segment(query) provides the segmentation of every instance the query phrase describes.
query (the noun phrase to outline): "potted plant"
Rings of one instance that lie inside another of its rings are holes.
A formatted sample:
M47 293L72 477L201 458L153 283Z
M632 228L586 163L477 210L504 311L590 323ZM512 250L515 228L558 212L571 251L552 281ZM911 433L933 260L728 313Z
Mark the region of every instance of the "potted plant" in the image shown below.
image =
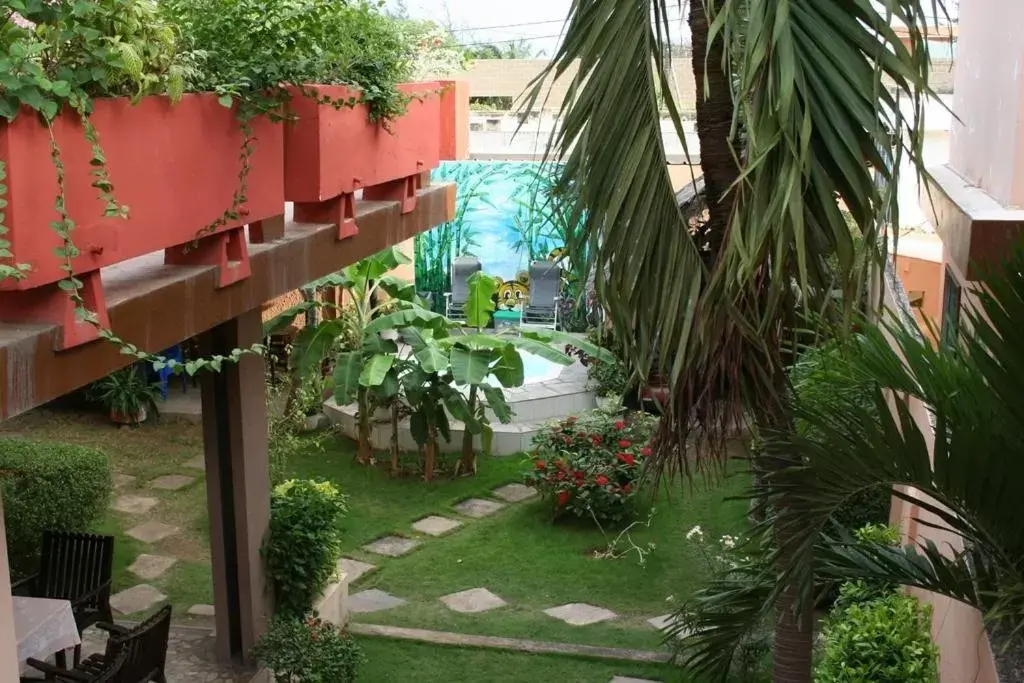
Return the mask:
M159 394L159 385L149 381L136 365L132 365L115 372L96 382L92 388L93 397L109 411L111 419L115 424L136 426L147 419L150 415L156 415L158 411L156 399Z
M249 109L271 110L289 122L285 126L285 197L295 203L295 220L337 223L340 239L355 233L353 192L364 188L366 198L402 198L410 211L419 174L437 166L440 150L439 84L398 86L412 75L414 50L403 24L381 12L378 3L361 1L308 0L268 3L263 0L165 0L192 48L209 55L202 69L207 87L217 87Z
M197 92L198 55L181 50L176 27L153 0L97 0L89 3L17 0L7 4L14 10L0 25L0 52L9 66L0 99L0 164L6 178L0 198L5 247L0 253L6 264L0 282L0 312L6 320L43 320L61 324L63 348L97 338L100 329L108 327L99 269L150 252L166 248L167 262L220 264L222 287L249 274L243 226L283 213L283 132L261 116L240 121L215 91ZM91 316L74 315L74 309L91 311Z
M622 407L623 396L627 389L629 377L623 363L616 358L609 360L602 360L595 358L589 358L587 366L588 376L597 394L596 400L599 409L603 412L612 414L620 411Z

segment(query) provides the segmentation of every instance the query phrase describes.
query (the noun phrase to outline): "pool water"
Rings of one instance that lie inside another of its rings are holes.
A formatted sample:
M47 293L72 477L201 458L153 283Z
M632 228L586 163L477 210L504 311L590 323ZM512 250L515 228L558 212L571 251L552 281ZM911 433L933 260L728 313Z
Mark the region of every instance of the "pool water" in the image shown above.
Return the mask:
M542 357L524 351L520 351L524 366L524 384L531 384L555 380L567 366L552 362ZM494 376L489 376L486 383L496 386L500 386L500 382Z

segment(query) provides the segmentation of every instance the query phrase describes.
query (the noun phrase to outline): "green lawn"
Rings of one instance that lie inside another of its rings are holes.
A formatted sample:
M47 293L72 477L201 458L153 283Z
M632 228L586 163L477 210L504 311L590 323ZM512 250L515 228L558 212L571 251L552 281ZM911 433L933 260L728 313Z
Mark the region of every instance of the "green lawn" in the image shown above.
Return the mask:
M668 682L684 681L679 670L666 666L596 661L559 656L535 655L486 650L447 647L409 642L360 637L358 641L367 656L367 661L360 670L359 679L360 683L396 683L400 681L415 681L419 683L452 683L458 681L500 681L504 683L536 683L558 681L577 683L607 683L616 675Z
M709 539L738 532L745 526L746 502L726 499L744 489L744 476L734 476L712 489L677 487L648 498L655 509L650 528L635 527L631 536L637 545L658 544L642 567L633 553L616 559L595 559L594 550L605 549L617 530L602 531L579 521L552 522L548 508L539 500L515 504L486 519L462 519L463 527L442 538L422 537L412 531L412 523L429 514L458 517L450 506L470 496L486 497L493 488L519 479L525 465L522 458L481 458L479 475L453 480L443 477L429 483L413 478L391 479L385 468L367 468L354 464L352 442L332 436L323 451L311 450L290 463L291 476L330 479L347 495L350 510L344 524L344 554L379 566L352 587L352 593L375 587L408 600L406 605L388 611L356 616L359 621L460 632L640 649L659 649L661 636L645 620L671 611L702 579L705 567L697 547L685 539L686 531L699 523ZM108 452L116 472L137 478L119 492L156 497L160 504L143 516L107 512L97 529L116 536L115 591L140 583L126 569L143 552L173 555L180 561L162 577L150 582L168 595L178 621L190 622L184 613L190 605L212 601L204 473L183 467L185 462L203 452L200 426L167 422L118 431L101 415L42 410L5 423L0 430L43 440L72 442L96 447ZM370 658L365 681L407 680L402 673L415 669L418 681L488 680L517 681L566 680L607 682L613 674L680 681L674 668L597 662L571 658L457 649L363 638ZM485 614L467 615L451 612L437 600L444 594L484 586L508 602L508 606ZM541 610L570 602L586 602L616 611L618 619L590 626L572 627L545 615ZM389 533L422 538L422 546L402 558L386 558L362 552L361 546ZM127 529L149 519L179 526L182 532L148 547L125 535ZM146 486L154 477L172 473L193 475L197 481L179 492L159 491Z
M408 604L392 610L356 616L359 621L490 635L650 649L659 647L660 636L645 620L668 612L695 587L704 574L704 563L696 546L685 539L687 530L699 523L708 538L739 532L745 523L746 502L724 500L744 488L743 477L733 477L714 489L661 491L653 500L655 509L650 528L636 528L631 536L637 545L657 544L642 567L634 554L616 559L594 559L593 550L607 547L608 538L592 525L571 521L552 523L546 504L538 500L511 505L486 519L463 519L463 527L442 538L421 537L412 531L411 523L428 514L456 516L450 505L472 495L486 495L494 486L518 480L524 464L519 457L482 459L477 477L450 481L391 480L384 471L363 468L353 464L348 443L339 441L330 446L329 453L309 455L292 464L297 475L323 477L335 481L348 496L351 512L345 524L345 554L379 565L377 570L361 578L351 591L378 588L407 600ZM449 611L438 599L443 595L475 587L485 587L509 602L508 607L482 614L466 615ZM620 615L618 619L585 627L571 627L542 613L543 609L571 602L586 602L611 609ZM422 538L424 543L405 557L391 558L368 555L359 546L389 533Z

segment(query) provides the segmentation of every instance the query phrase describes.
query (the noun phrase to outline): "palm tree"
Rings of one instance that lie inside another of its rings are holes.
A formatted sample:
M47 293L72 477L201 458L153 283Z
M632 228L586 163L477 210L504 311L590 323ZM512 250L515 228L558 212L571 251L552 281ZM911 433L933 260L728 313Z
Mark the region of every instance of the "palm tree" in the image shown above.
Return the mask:
M866 403L857 396L841 392L828 401L797 400L793 414L810 429L776 435L768 440L769 456L801 464L782 468L772 477L769 504L785 496L789 503L775 519L791 543L788 576L814 574L827 579L876 579L932 591L981 609L1004 635L1024 627L1024 508L1018 502L1024 482L1024 312L1024 244L1013 251L1004 265L984 276L976 305L968 308L960 337L936 350L911 321L868 328L855 340L858 348L832 371L852 383L870 382L872 401ZM900 548L851 542L848 537L828 535L827 517L846 499L872 488L882 488L920 508L921 523L962 542L941 546L930 540ZM930 414L930 424L921 425L911 414L909 403L921 402ZM934 454L927 446L933 436Z
M692 467L706 471L722 461L725 438L732 426L748 419L759 429L792 430L792 417L786 408L785 341L803 313L814 311L849 320L856 311L871 268L881 263L886 246L883 218L899 221L895 199L900 157L905 153L920 170L923 101L927 93L926 16L918 0L696 0L688 2L698 94L697 125L702 168L707 184L708 223L695 240L674 200L660 128L660 97L678 134L685 141L681 119L669 85L669 0L573 0L561 45L548 69L537 78L523 108L529 110L549 83L578 66L549 152L565 161L563 183L578 195L583 235L569 250L586 254L597 277L597 293L626 348L629 365L643 378L656 369L670 384L671 400L663 420L654 463L660 475L690 475ZM796 609L801 586L793 584L780 593L773 654L775 681L810 681L812 637L809 609ZM891 17L908 26L911 50L902 44L890 24ZM841 206L850 212L853 230L847 225ZM863 239L866 249L855 249L855 238Z

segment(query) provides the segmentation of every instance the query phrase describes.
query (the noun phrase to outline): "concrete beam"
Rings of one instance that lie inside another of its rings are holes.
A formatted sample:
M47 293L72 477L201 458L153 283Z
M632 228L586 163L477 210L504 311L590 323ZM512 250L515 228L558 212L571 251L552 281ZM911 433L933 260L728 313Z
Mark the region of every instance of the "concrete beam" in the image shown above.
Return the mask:
M113 331L146 351L157 352L210 329L304 284L454 218L455 184L437 184L418 191L416 209L403 216L397 202L361 201L357 203L358 236L338 241L336 226L296 223L287 214L284 236L266 244L248 244L252 274L248 279L218 290L216 267L163 265L163 252L146 255L103 270L102 277ZM130 363L130 359L109 343L97 341L64 351L54 351L57 327L47 324L0 324L0 419L10 418L70 392Z

